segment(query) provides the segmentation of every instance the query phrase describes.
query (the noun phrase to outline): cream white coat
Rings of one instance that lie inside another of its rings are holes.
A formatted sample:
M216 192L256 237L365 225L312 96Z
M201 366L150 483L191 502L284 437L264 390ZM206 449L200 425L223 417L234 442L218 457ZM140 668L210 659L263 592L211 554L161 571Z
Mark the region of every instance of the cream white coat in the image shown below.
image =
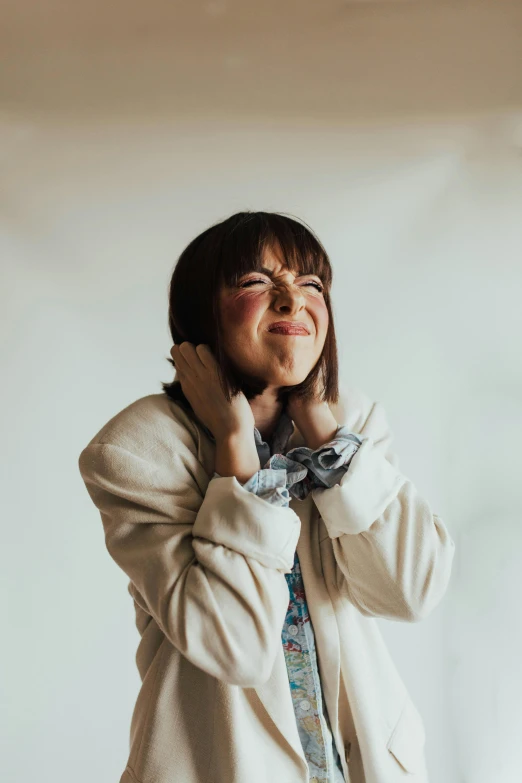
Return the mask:
M131 721L129 756L119 783L307 783L307 766L297 731L280 634L289 602L285 573L291 570L297 546L315 638L325 698L347 783L427 783L424 724L388 652L374 617L415 623L428 615L444 596L450 577L455 545L443 521L400 470L384 408L357 388L346 388L333 410L336 420L364 438L340 485L313 491L304 502L292 499L289 508L275 507L247 490L233 477L211 478L214 471L214 445L195 420L164 394L152 394L135 401L107 422L80 454L79 467L90 496L101 513L107 551L128 576L140 637L136 659L142 682ZM287 448L304 443L297 427Z

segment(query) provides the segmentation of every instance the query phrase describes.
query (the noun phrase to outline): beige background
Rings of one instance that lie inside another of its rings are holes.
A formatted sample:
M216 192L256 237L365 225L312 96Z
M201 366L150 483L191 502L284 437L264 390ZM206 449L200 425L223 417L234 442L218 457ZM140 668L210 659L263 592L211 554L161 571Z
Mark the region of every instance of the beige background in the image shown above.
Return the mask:
M239 2L62 3L14 1L1 4L0 218L2 343L3 528L5 589L3 772L6 780L116 783L126 760L129 721L139 682L133 659L137 638L125 579L104 549L102 525L76 470L79 451L107 419L139 396L160 391L160 381L168 379L167 283L182 247L209 224L243 208L283 211L307 220L326 245L334 267L336 316L344 381L359 385L386 406L403 468L445 520L458 546L452 582L444 602L420 625L379 622L393 657L426 723L428 763L433 783L516 783L520 775L521 634L517 598L520 593L521 414L522 2Z

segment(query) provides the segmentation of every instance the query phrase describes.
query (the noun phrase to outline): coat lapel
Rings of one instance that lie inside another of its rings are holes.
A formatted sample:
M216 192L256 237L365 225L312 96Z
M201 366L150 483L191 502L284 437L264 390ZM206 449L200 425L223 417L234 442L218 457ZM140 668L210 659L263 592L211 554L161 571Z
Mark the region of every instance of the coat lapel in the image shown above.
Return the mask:
M333 734L338 747L342 748L342 739L339 735L338 722L338 706L340 682L340 642L334 610L322 574L318 535L319 528L316 510L310 494L304 501L292 499L291 506L301 519L301 533L297 547L309 610L314 632L322 685ZM271 719L294 753L306 776L307 766L299 736L292 702L284 653L282 645L269 681L255 689Z
M303 781L308 779L308 765L303 750L297 727L283 645L281 641L271 676L267 682L255 688L256 692L271 720L288 746L295 760L303 775Z
M256 694L263 705L270 719L285 742L298 767L303 773L303 781L307 780L308 768L297 729L283 648L281 644L269 681L255 688Z

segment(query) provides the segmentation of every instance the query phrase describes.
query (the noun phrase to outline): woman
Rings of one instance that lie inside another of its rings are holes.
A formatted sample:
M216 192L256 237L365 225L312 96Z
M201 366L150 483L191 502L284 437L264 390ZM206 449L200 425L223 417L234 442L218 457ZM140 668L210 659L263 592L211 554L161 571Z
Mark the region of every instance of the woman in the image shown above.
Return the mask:
M298 221L277 213L241 212L206 230L189 244L178 260L171 282L169 318L177 380L163 386L163 392L138 399L107 422L80 454L80 471L90 495L101 514L108 551L129 578L140 638L136 659L142 681L131 723L129 758L119 783L364 783L427 782L424 724L384 645L375 617L412 622L425 618L445 594L455 546L444 524L401 471L391 445L392 435L382 406L354 386L338 393L337 354L331 300L332 273L327 253L312 232Z

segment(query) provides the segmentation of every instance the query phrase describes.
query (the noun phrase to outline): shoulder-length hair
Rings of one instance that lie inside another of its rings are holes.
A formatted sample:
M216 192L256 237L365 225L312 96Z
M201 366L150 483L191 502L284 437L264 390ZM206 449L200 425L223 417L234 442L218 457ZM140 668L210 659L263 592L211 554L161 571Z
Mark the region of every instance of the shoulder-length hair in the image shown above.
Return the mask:
M306 398L311 396L316 381L323 401L336 403L339 397L337 348L330 294L332 282L332 271L328 255L319 240L307 225L281 213L244 211L237 213L210 227L193 239L180 255L173 272L169 288L169 327L173 342L177 345L187 340L195 345L202 343L209 345L217 359L222 387L228 401L241 390L249 400L261 393L267 385L263 378L248 375L236 368L223 349L223 335L219 310L218 293L223 285L235 286L244 274L261 269L265 249L280 250L289 269L302 275L315 274L320 278L324 288L324 298L329 316L329 325L321 356L306 378L298 385L280 388L278 400L283 401L289 392ZM178 380L168 383L162 382L163 391L174 400L187 403ZM171 357L166 357L170 364L175 365Z

